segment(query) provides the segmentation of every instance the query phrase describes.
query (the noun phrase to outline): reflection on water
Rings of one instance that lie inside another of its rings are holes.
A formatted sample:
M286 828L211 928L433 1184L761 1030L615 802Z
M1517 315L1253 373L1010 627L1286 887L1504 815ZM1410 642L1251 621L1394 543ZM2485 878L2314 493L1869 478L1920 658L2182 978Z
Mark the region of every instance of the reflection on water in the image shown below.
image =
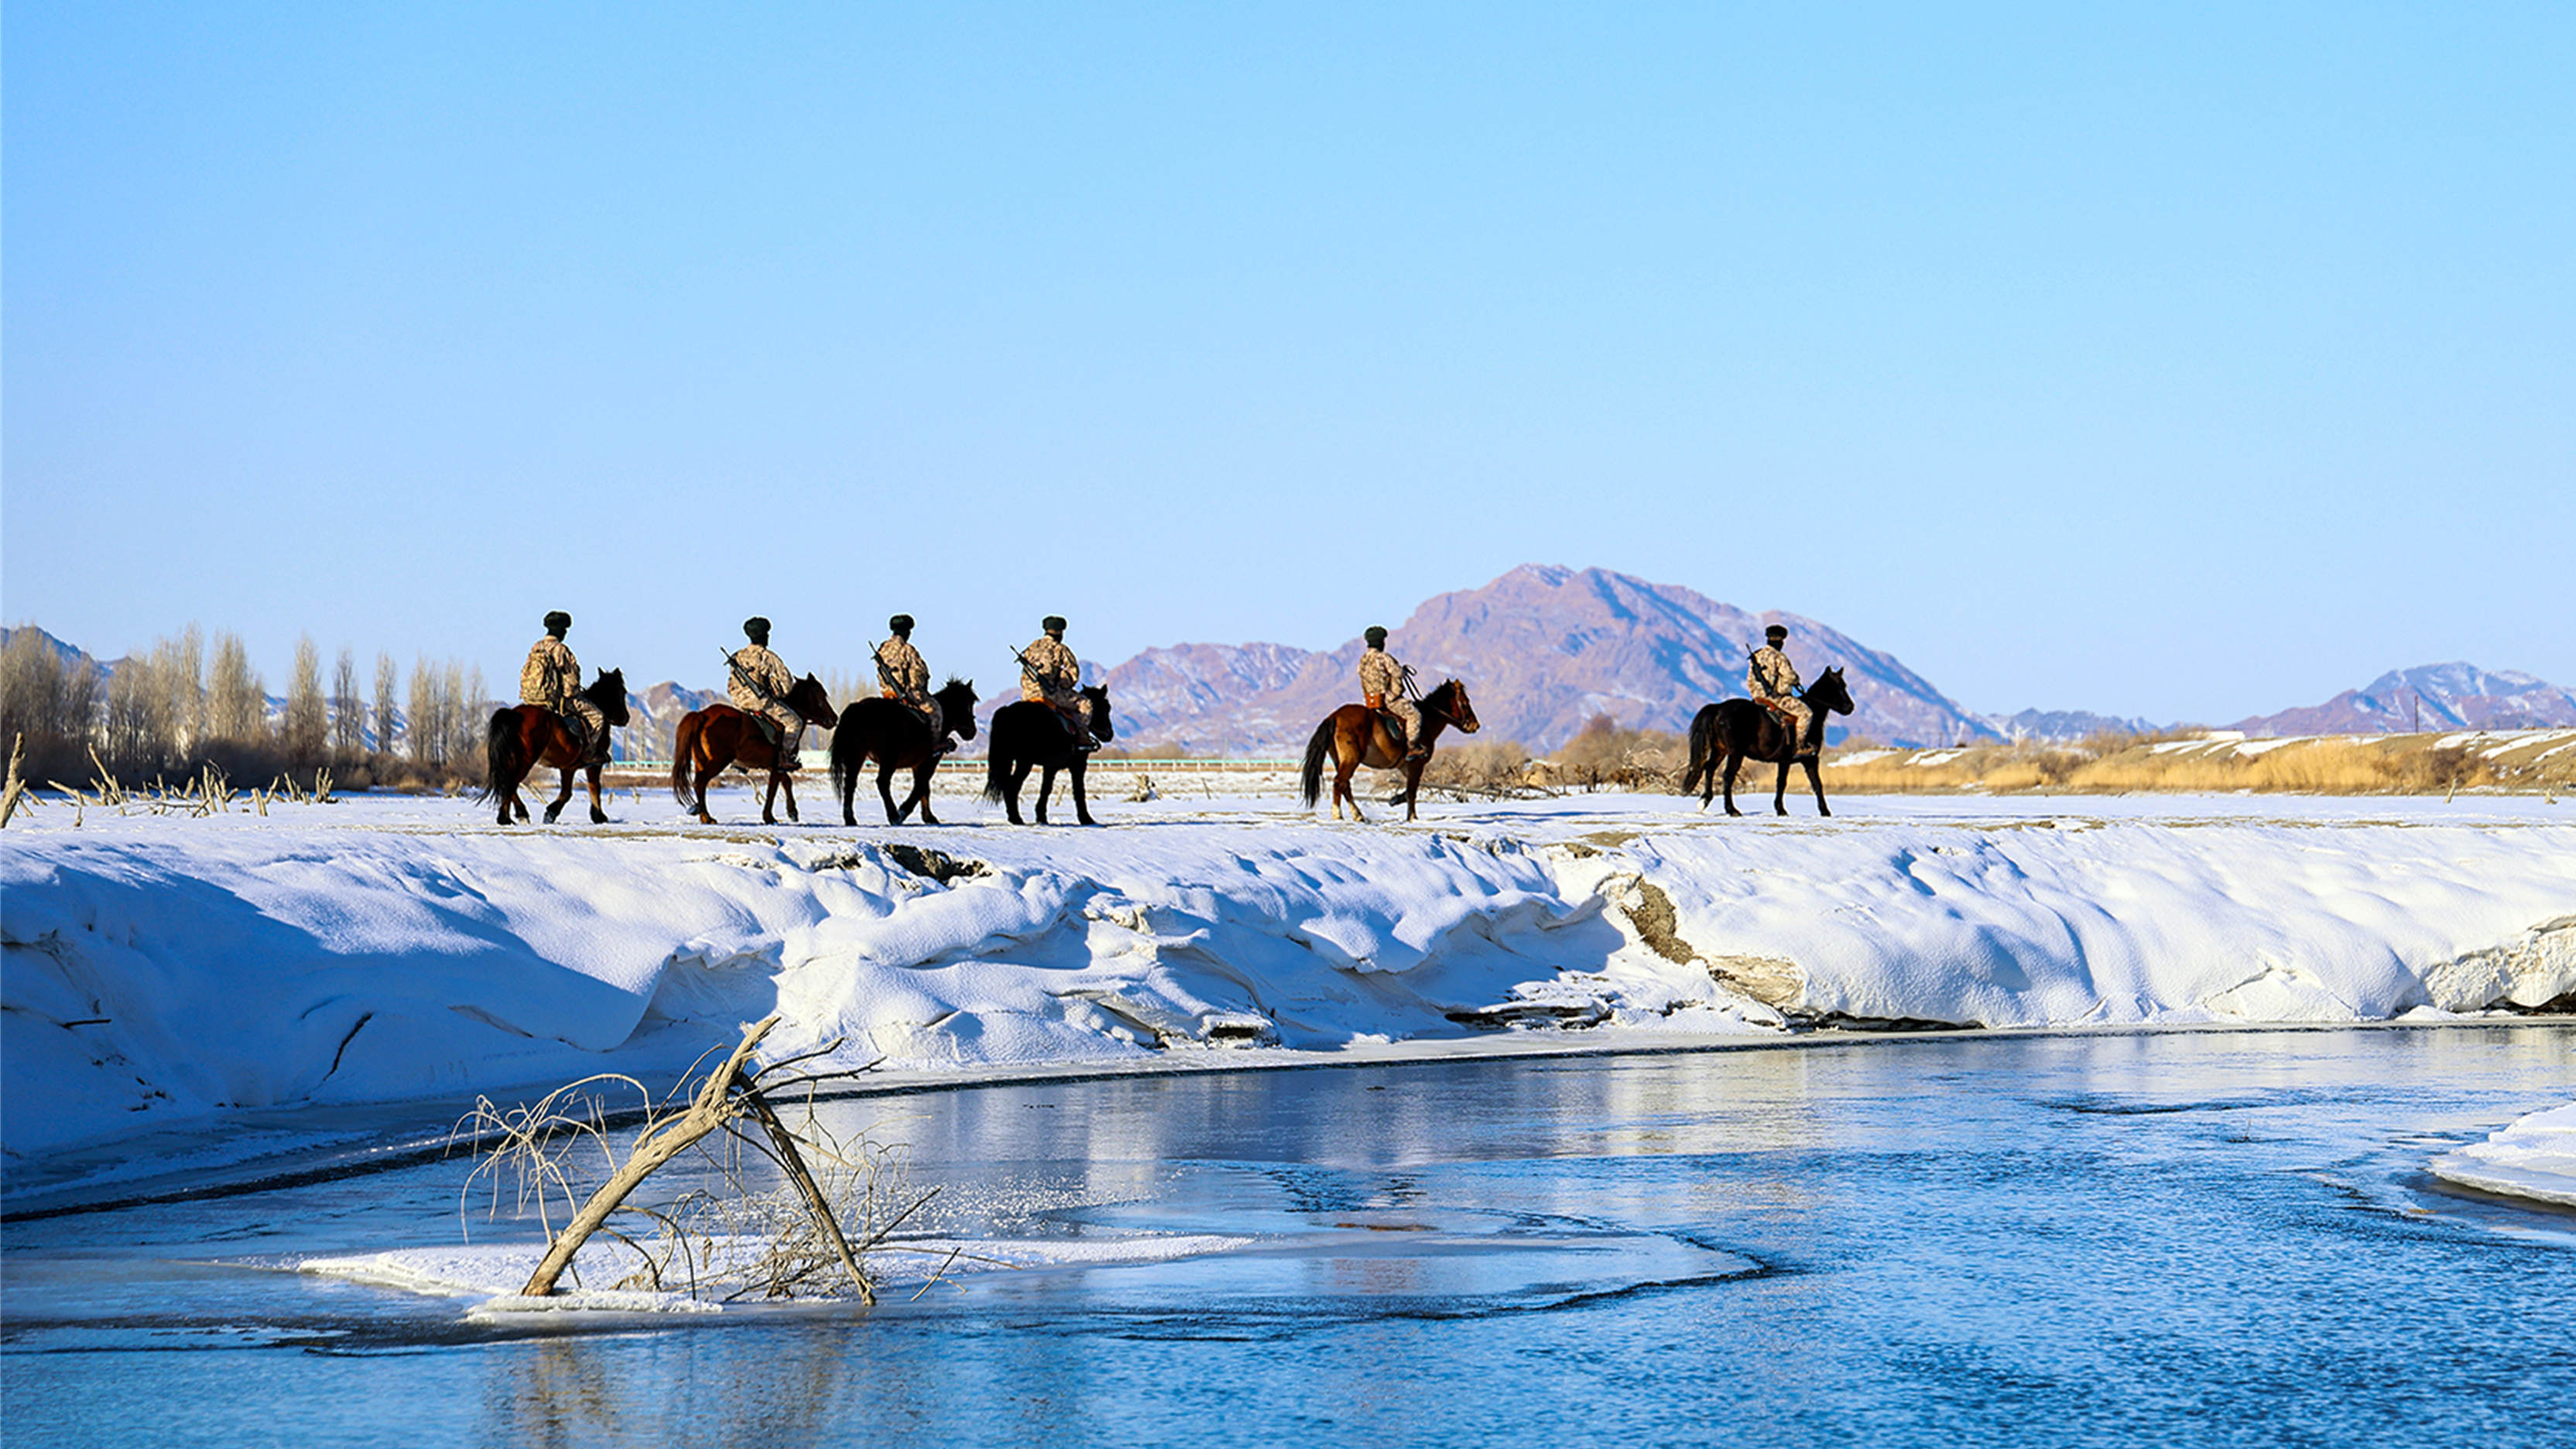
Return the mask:
M2441 1196L2420 1174L2427 1155L2576 1092L2576 1029L2527 1028L1946 1040L1650 1057L1132 1079L914 1094L826 1103L835 1125L905 1145L917 1184L941 1188L923 1232L1083 1243L1157 1233L1242 1235L1244 1249L1178 1261L973 1274L880 1309L756 1309L674 1324L634 1320L556 1332L465 1323L460 1303L244 1266L245 1259L453 1242L456 1164L11 1226L6 1255L5 1401L10 1442L780 1443L1693 1442L1758 1434L1767 1443L2234 1443L2422 1438L2488 1444L2553 1443L2576 1383L2562 1328L2576 1318L2576 1235L2565 1218Z

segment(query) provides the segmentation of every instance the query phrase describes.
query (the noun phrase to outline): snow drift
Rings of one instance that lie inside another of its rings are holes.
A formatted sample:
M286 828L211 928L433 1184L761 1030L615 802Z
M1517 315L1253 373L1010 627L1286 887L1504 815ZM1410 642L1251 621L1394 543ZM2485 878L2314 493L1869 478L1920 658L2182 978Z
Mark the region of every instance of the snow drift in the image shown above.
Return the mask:
M1773 1033L1815 1021L1925 1021L1992 1026L2260 1021L2340 1022L2562 1002L2576 989L2576 832L2535 801L2445 811L2439 802L1852 801L1837 820L1707 820L1659 797L1584 797L1448 813L1417 828L1332 826L1265 802L1127 807L1113 829L759 830L632 825L505 831L468 823L460 802L364 801L203 820L42 816L0 841L5 1146L13 1160L223 1110L496 1094L597 1069L671 1070L774 1010L781 1053L839 1042L843 1060L929 1070L1166 1060L1194 1051L1319 1052L1528 1026L1638 1044L1676 1034Z

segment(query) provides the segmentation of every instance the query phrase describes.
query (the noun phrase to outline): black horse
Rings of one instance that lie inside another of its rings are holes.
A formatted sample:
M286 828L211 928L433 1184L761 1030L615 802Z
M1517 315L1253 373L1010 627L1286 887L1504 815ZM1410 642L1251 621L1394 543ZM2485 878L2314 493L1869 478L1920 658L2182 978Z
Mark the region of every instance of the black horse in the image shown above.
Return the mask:
M505 826L528 818L528 811L517 790L535 769L552 765L562 770L562 790L544 811L544 821L554 823L572 795L576 771L586 771L591 801L590 817L593 823L608 822L601 802L600 761L606 758L605 740L587 752L562 715L541 706L525 704L495 710L489 722L487 734L487 777L478 799L498 801L497 823ZM622 669L605 670L580 696L600 709L608 727L624 727L631 721Z
M856 825L853 802L860 771L872 756L879 763L878 783L890 825L899 825L917 807L925 824L939 825L931 807L930 786L941 756L928 721L902 702L881 696L859 700L843 710L831 743L830 766L833 785L842 805L845 825ZM932 697L938 702L944 734L970 739L977 734L974 710L978 699L972 683L951 677ZM906 767L913 771L913 790L899 807L889 787L895 772Z
M1096 823L1088 813L1085 789L1086 753L1076 750L1072 731L1052 707L1042 702L1024 700L1003 706L991 719L985 799L1005 803L1010 823L1022 825L1019 792L1033 765L1044 770L1035 806L1035 822L1047 825L1047 804L1058 770L1069 772L1078 821L1085 826ZM1105 685L1082 688L1081 693L1092 705L1090 732L1101 742L1114 737L1110 700Z
M1839 666L1829 669L1799 696L1814 708L1805 737L1791 748L1786 729L1772 712L1750 699L1730 699L1706 705L1695 717L1690 732L1689 762L1682 779L1681 792L1686 795L1698 784L1704 811L1720 781L1716 756L1723 754L1723 783L1727 814L1740 815L1731 794L1737 771L1743 759L1779 763L1774 812L1786 816L1785 789L1792 761L1803 764L1821 815L1830 816L1816 765L1828 712L1848 715L1855 708Z

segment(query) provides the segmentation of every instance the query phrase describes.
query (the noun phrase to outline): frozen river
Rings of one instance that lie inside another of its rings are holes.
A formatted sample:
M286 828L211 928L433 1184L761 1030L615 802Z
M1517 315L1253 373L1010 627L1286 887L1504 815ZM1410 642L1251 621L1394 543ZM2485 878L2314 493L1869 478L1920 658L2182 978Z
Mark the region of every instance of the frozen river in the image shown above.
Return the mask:
M2576 1094L2576 1027L2551 1024L1923 1039L1630 1056L1178 1075L975 1087L851 1099L833 1111L909 1149L915 1182L942 1187L924 1233L1046 1247L1022 1271L983 1271L875 1309L752 1309L535 1330L469 1320L468 1301L283 1270L306 1257L456 1243L462 1163L430 1161L11 1222L5 1245L5 1410L10 1444L1135 1444L1997 1443L2566 1442L2576 1391L2576 1217L2442 1193L2423 1170L2428 1157ZM1120 1251L1141 1239L1200 1245L1165 1262Z

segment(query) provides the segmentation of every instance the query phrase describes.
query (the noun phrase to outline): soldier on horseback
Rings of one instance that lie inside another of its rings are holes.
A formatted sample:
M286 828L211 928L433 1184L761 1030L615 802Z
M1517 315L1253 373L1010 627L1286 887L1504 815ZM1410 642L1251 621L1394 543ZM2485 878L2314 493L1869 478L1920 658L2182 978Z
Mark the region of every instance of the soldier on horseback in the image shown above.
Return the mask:
M1049 615L1042 620L1043 635L1017 654L1022 667L1021 691L1023 700L1044 703L1054 710L1074 737L1078 751L1089 752L1099 747L1090 730L1092 703L1080 691L1080 660L1061 640L1068 623L1062 616Z
M898 701L917 714L929 725L937 754L947 752L954 744L945 731L942 705L929 689L930 674L925 661L909 640L916 621L908 614L896 614L889 619L890 638L876 648L875 655L884 697Z
M1805 749L1806 733L1814 711L1797 693L1802 680L1782 649L1788 634L1786 627L1776 623L1765 628L1766 644L1753 651L1748 662L1747 689L1752 699L1778 718L1789 742L1789 759L1812 752Z
M1406 760L1418 760L1428 756L1422 741L1422 716L1412 696L1412 672L1383 648L1389 633L1383 626L1372 626L1363 631L1367 646L1357 664L1364 705L1387 716L1407 749Z
M522 670L520 702L556 712L581 745L580 757L583 762L605 762L609 747L609 728L600 708L581 695L581 669L576 656L564 641L572 621L568 612L558 610L547 613L542 621L547 634L533 645Z
M797 682L781 658L767 648L772 625L765 617L755 616L743 622L749 644L729 655L728 699L736 708L763 721L764 732L772 734L777 753L776 772L788 773L796 769L806 720L784 701Z

